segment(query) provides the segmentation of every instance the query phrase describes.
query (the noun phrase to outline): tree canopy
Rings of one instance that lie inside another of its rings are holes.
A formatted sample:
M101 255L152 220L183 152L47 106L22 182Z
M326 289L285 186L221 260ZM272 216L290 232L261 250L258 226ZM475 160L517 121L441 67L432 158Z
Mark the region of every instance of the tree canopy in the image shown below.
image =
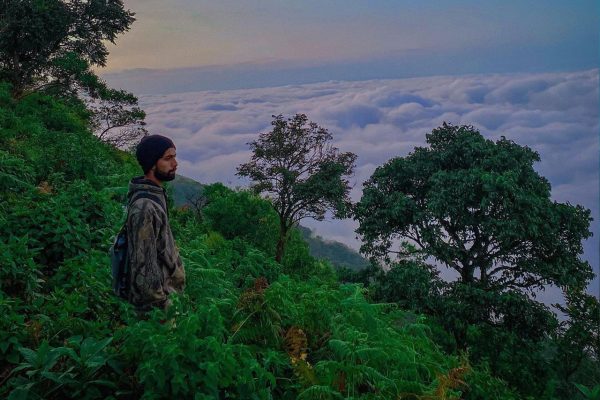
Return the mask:
M49 86L68 86L70 78L82 69L79 61L88 66L105 66L108 53L105 42L114 42L118 35L128 30L134 20L133 13L124 9L122 0L4 0L0 9L0 19L2 27L0 31L0 78L11 83L15 94L19 94L24 91Z
M552 398L549 393L557 393L558 398L569 398L575 382L581 382L595 375L589 373L597 357L598 340L597 325L598 299L583 293L593 274L589 264L581 259L583 240L589 237L590 211L578 205L565 204L552 201L549 182L535 171L533 164L541 159L536 152L502 137L497 141L487 140L473 126L453 126L445 123L426 136L428 147L417 147L407 156L394 158L376 170L364 186L363 195L353 211L363 240L362 250L374 259L392 263L389 272L375 272L352 278L365 284L376 301L391 302L431 315L453 337L438 336L438 341L449 351L468 351L471 361L485 363L495 375L507 381L524 396ZM549 284L559 286L565 292L567 305L559 308L569 317L569 322L560 322L549 307L535 300L535 293ZM457 271L459 278L453 282L442 282L432 271L434 266L444 266Z
M266 194L271 200L280 220L280 232L276 255L277 262L282 260L286 237L291 227L304 218L314 218L321 221L328 210L334 211L339 215L343 215L349 207L349 195L350 187L348 178L353 172L356 155L350 152L342 153L331 145L332 135L328 130L308 121L307 115L298 114L286 120L282 115L275 116L272 122L273 130L260 134L258 139L249 144L253 154L251 160L238 167L238 175L248 177L254 182L253 187L256 192Z
M138 107L138 99L131 93L110 88L92 71L91 67L102 67L106 65L108 53L106 46L107 42L114 42L118 35L127 31L134 20L134 14L124 8L122 0L4 0L0 9L0 78L12 85L12 97L19 98L38 92L85 102L91 114L91 125L98 137L103 141L118 147L130 145L146 133L144 126L145 112Z
M539 160L539 154L527 147L521 146L503 137L495 142L484 138L477 130L470 126L453 126L445 123L427 135L428 148L418 147L406 157L397 157L378 168L365 184L362 198L355 208L355 217L360 225L357 231L364 240L363 251L372 256L390 259L391 254L406 255L397 244L401 242L411 242L418 253L431 257L459 273L463 283L477 282L486 287L494 287L533 290L547 284L578 287L585 286L592 276L591 266L581 259L583 240L589 237L590 211L581 206L559 203L550 198L550 183L535 171L533 164Z

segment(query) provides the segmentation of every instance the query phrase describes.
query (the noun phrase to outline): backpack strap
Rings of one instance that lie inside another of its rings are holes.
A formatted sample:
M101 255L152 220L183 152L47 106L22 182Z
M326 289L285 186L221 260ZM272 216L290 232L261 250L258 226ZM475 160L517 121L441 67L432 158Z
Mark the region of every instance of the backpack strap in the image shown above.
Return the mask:
M163 203L158 196L147 192L140 192L140 193L133 196L129 203L130 206L132 204L139 199L144 198L149 199L156 203L161 207L167 216L169 215L167 207Z
M167 206L163 206L163 204L159 197L153 194L146 192L140 192L139 194L135 194L132 198L128 203L127 208L127 215L120 232L126 232L127 228L127 224L129 217L129 209L132 204L139 199L144 198L150 199L158 205L166 214L168 218L169 214Z

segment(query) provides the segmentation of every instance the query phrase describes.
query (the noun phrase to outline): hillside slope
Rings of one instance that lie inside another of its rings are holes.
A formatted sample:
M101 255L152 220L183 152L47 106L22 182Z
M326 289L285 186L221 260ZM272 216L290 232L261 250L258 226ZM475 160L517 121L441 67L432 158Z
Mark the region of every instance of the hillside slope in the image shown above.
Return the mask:
M426 318L399 309L393 304L369 304L360 285L340 285L329 265L311 258L301 240L293 239L282 265L274 262L267 236L255 232L270 215L258 213L259 220L241 226L245 235L228 238L187 210L171 210L171 224L187 271L186 293L173 297L174 306L166 312L159 310L138 316L131 307L111 294L109 264L106 250L122 221L127 181L140 172L131 155L110 148L91 135L85 110L36 93L18 101L10 97L10 87L0 85L0 231L0 285L0 397L61 399L68 398L297 399L337 398L368 399L415 398L441 399L481 397L483 393L507 394L503 398L512 398L508 389L486 371L470 367L466 359L444 354L432 339L432 331L441 329ZM246 194L215 190L213 199L226 199L221 204L232 206L243 204L258 212L270 208L255 197L244 203L226 201Z

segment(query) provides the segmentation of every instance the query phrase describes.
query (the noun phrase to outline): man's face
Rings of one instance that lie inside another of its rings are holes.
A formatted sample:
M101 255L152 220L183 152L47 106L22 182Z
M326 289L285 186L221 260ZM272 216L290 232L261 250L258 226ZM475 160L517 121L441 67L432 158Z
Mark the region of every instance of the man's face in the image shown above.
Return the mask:
M178 163L177 164L176 157L176 148L169 148L157 162L154 168L154 174L157 179L161 181L170 181L174 179Z

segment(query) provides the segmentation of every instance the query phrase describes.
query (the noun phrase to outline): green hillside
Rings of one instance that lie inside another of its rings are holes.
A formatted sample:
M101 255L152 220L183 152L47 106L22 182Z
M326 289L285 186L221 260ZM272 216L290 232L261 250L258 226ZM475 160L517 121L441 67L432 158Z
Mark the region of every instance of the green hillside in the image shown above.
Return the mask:
M0 200L1 260L0 323L0 396L12 398L341 398L449 398L489 390L509 394L507 387L483 370L470 367L466 358L444 354L432 339L432 332L440 330L427 319L402 310L393 304L370 304L359 285L338 283L331 267L312 258L300 237L291 240L283 264L275 264L269 236L259 230L270 227L270 206L258 198L215 185L209 190L213 205L245 207L250 220L235 222L244 231L232 239L216 231L209 220L201 221L190 211L172 210L172 224L189 279L185 293L174 298L174 306L167 314L158 310L141 317L111 293L107 247L122 221L127 181L139 171L131 155L113 149L98 141L88 129L85 110L38 93L14 101L7 85L0 87ZM236 213L232 208L220 216L209 208L210 219L226 227L223 217Z
M339 242L326 239L314 234L310 229L300 225L298 228L304 241L308 244L310 254L313 258L328 260L335 268L347 268L353 270L359 270L364 268L368 265L368 261L359 254L358 252ZM200 211L206 200L202 193L205 186L194 180L177 174L176 178L170 185L174 206L179 207L188 206L194 211Z
M175 207L191 206L192 203L201 202L205 196L202 196L204 185L190 178L180 175L176 175L175 179L169 183L170 193Z
M366 268L370 263L357 252L344 244L339 242L327 239L315 234L308 227L298 226L304 240L308 244L311 256L316 258L328 260L337 268L347 268L356 271Z
M307 399L328 398L515 399L523 396L490 373L487 362L471 363L469 353L459 352L437 317L427 317L410 310L426 312L436 300L436 280L415 264L393 269L387 274L370 268L345 279L363 284L340 284L331 265L313 258L298 230L292 236L281 264L274 262L277 220L269 203L248 192L231 190L220 184L205 186L204 193L208 199L201 216L193 210L179 207L171 210L171 222L187 273L187 288L167 313L158 310L138 317L130 306L112 295L107 248L122 222L127 181L140 172L132 156L98 141L89 130L85 109L41 94L33 94L21 100L12 99L8 85L0 86L0 231L0 313L0 396L11 398L224 398ZM531 361L538 369L541 387L547 387L549 367L540 368L548 350L536 353L529 343L520 354L523 342L514 348L523 368L512 367L515 382L533 372ZM583 358L574 376L578 382L595 379L595 361ZM447 311L458 305L447 300ZM483 327L471 332L482 335Z

